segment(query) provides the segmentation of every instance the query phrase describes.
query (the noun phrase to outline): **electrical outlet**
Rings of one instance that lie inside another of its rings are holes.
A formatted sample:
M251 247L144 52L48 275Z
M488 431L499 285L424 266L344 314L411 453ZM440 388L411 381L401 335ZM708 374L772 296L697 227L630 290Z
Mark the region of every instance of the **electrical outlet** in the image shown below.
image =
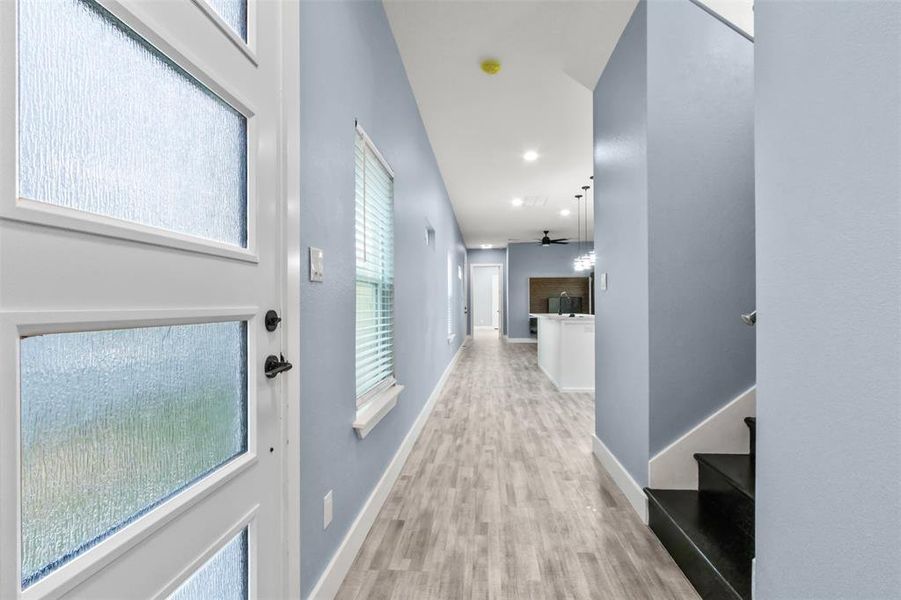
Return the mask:
M333 515L333 490L329 490L329 492L324 496L323 503L323 528L325 529L329 526L332 521Z
M602 272L604 273L600 273L599 282L599 286L602 291L606 291L607 289L607 272Z

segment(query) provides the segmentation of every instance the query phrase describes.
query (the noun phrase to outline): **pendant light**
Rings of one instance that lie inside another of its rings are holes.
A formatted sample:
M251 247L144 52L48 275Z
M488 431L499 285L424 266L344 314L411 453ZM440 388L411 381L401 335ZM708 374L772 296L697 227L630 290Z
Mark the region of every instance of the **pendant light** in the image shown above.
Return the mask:
M573 262L573 267L575 271L580 272L585 270L586 266L583 259L582 252L582 207L581 203L582 195L576 193L575 197L577 205L577 212L578 216L577 221L577 249L578 255Z
M578 249L579 255L574 259L573 264L574 270L579 272L588 270L589 271L593 270L596 262L595 252L593 249L586 252L582 240L582 223L584 222L585 226L585 244L587 247L588 237L588 195L589 185L582 186L583 194L576 195L578 215ZM584 202L584 221L583 220L583 206L582 202Z
M584 192L585 200L585 233L586 247L588 243L588 191L590 188L589 184L582 187ZM584 255L589 270L593 270L596 261L594 248L593 248Z

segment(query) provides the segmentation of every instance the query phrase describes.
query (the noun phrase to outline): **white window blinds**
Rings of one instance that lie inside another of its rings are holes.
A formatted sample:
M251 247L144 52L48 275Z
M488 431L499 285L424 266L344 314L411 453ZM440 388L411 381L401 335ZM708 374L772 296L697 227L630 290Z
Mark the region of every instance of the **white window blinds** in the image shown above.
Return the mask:
M394 384L393 319L394 281L393 236L394 221L393 212L393 175L365 134L358 127L355 146L355 184L356 194L355 217L356 261L356 392L358 405L371 395Z

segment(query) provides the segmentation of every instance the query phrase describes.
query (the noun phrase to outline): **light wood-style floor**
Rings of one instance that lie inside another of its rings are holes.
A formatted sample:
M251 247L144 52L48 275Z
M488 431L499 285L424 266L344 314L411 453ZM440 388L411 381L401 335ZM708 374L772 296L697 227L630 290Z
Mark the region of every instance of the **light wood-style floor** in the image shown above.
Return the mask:
M692 587L649 529L642 524L620 491L591 455L591 434L595 427L592 395L558 393L538 368L535 344L506 344L493 335L481 335L467 343L446 387L338 594L338 599L538 599L589 598L619 600L698 599Z

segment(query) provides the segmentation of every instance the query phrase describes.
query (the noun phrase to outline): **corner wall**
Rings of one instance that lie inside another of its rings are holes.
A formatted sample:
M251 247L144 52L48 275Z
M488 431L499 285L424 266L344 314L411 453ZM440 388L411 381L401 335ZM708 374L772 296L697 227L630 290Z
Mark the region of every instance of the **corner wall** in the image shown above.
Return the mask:
M594 91L595 165L595 238L598 273L608 273L608 290L596 289L596 434L640 486L647 486L649 458L755 384L754 331L741 323L740 314L754 309L753 54L753 45L747 38L690 0L640 1Z
M758 411L756 521L756 594L761 599L814 598L820 599L897 598L901 590L901 169L901 71L901 4L893 2L756 1L756 122L758 289Z
M300 2L301 90L301 241L305 257L309 245L325 250L325 282L309 283L306 264L303 268L300 317L301 351L297 363L301 373L301 581L303 597L308 596L464 338L463 283L453 274L454 293L458 309L454 312L456 338L449 344L447 333L447 257L450 252L456 265L465 266L465 247L381 2L367 1ZM357 118L395 171L395 337L397 379L406 387L394 409L361 441L350 427L355 417L354 373L355 369L354 122ZM323 531L323 495L334 489L334 521ZM435 246L427 249L424 241L427 224L436 229Z
M597 261L595 284L595 358L596 434L640 486L647 486L649 443L648 223L647 168L647 3L639 2L594 90L594 151L595 155L594 236ZM608 273L608 289L604 292L599 286L601 272Z
M755 384L755 330L742 323L739 316L755 308L754 124L754 43L690 1L650 2L648 14L648 152L649 246L650 453L651 457Z

